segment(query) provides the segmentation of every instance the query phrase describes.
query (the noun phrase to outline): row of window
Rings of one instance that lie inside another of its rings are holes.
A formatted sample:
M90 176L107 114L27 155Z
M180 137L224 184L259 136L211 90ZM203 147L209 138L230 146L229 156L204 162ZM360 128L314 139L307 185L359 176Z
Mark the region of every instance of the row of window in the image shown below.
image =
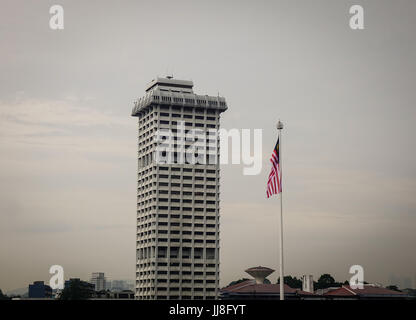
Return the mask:
M156 152L156 148L159 152L162 151L169 151L169 152L186 150L191 153L193 153L188 149L192 148L197 151L212 150L216 150L220 148L220 138L203 134L196 133L195 136L182 137L178 135L173 135L171 136L167 133L163 133L158 137L155 135L150 136L147 138L139 141L138 145L139 149L138 154L140 155L151 152Z
M221 106L225 106L225 102L221 101L212 100L198 99L190 98L174 97L161 95L161 96L156 95L152 95L153 99L156 101L171 102L178 103L193 104L204 105L208 104L210 106L218 106L218 104Z
M186 236L190 236L193 234L195 236L203 236L204 234L204 232L200 231L195 231L192 233L192 231L184 231L180 232L179 230L171 230L170 235L179 235L181 234ZM141 232L136 234L138 235L136 236L141 236L141 237L149 235L154 234L153 232ZM205 236L215 236L216 233L214 232L205 232ZM167 230L159 230L164 232L158 232L161 234L167 234Z
M170 213L169 215L172 219L195 220L204 220L204 217L207 221L210 220L215 220L217 219L216 214L218 212L217 210L213 211L209 211L212 213L210 214L206 213L206 215L200 212L204 212L203 208L195 208L193 214L182 214L181 216L180 212ZM146 221L156 221L156 215L161 216L161 218L167 218L168 214L159 213L153 212L155 213L150 213L145 215L141 215L137 217L137 222L140 223L146 223ZM143 212L139 212L137 213L141 213ZM144 210L146 209L141 209Z
M182 292L191 292L191 288L189 287L184 287L183 289L182 287ZM205 292L214 292L217 290L214 288L205 288ZM193 288L193 291L196 292L203 292L204 290L204 288ZM179 291L179 288L172 287L174 288L169 288L169 292L172 292ZM167 287L158 287L157 290L160 291L167 291Z
M185 238L187 237L182 238L178 237L179 238L170 237L169 239L167 238L157 238L157 241L161 244L168 244L168 242L172 245L190 245L194 244L196 246L200 246L200 248L204 247L204 242L205 244L206 245L210 245L214 246L219 243L218 241L214 240L205 240L201 239ZM144 246L154 244L156 243L156 238L147 238L148 239L136 240L137 246Z
M158 210L162 210L177 211L184 211L182 212L191 211L204 211L204 210L195 210L198 209L204 209L204 208L198 208L186 207L168 206L158 206ZM215 208L206 208L205 207L205 212L217 212L217 209Z
M180 175L171 173L170 175L168 174L161 174L157 175L155 174L139 179L138 183L140 184L145 183L152 180L156 180L158 176L160 180L164 179L165 180L177 180L190 181L188 182L195 181L200 181L215 182L219 181L219 176L218 178L214 176L210 176L204 177L206 176L185 175Z
M173 152L168 157L165 150L159 153L159 163L177 165L185 164L188 165L210 165L217 166L220 160L219 152L210 150L211 146L210 148L198 150L197 152L193 153L186 152L183 157L178 157L177 152ZM139 158L138 165L139 169L145 167L156 164L153 160L153 151Z
M181 222L183 223L177 222L170 222L170 227L189 227L202 228L206 227L207 228L215 228L216 225L214 224L207 224L191 223ZM168 222L158 222L157 225L160 226L168 226Z
M152 125L154 124L150 123L148 124L142 128L139 128L138 135L138 141L140 142L144 142L144 139L148 137L149 141L149 142L154 139L154 135L153 133L157 131L157 128L155 127L152 129L147 131L144 129L146 129ZM140 146L140 143L139 144Z
M216 216L219 210L205 212L204 208L197 207L191 212L183 213L181 214L180 210L175 212L168 212L173 219L179 219L181 218L185 220L187 219L204 220L204 216L206 220L216 220L217 218ZM153 207L140 209L136 212L138 213L137 218L137 222L156 221L156 214L163 214L167 212L162 213L157 211L155 206L151 206Z
M209 200L212 200L207 198L215 197L217 193L215 192L208 192L194 191L196 192L185 190L173 190L165 189L153 190L151 189L147 191L140 193L137 194L138 199L146 198L150 198L147 201L153 202L152 198L156 198L158 194L160 196L164 195L169 196L170 194L173 198L177 198L181 196L196 197L200 199L205 197ZM140 190L142 186L139 186Z
M168 200L164 199L163 200L160 206L157 207L159 211L165 212L168 211L173 213L186 212L192 212L190 211L199 212L217 212L215 207L220 201L213 201L209 200L209 201L200 200L182 199L173 198L169 203L173 206L168 206ZM155 207L151 204L156 201L156 198L152 198L152 200L138 201L138 210L147 209L145 208ZM207 206L206 210L204 210L206 205Z
M200 192L184 191L170 190L170 196L171 195L180 195L187 196L204 197L204 194L207 198L210 197L214 197L218 194L210 192ZM169 191L167 190L159 190L159 194L162 195L168 195L169 193Z
M187 192L188 191L194 187L196 189L201 189L201 191L205 189L208 191L208 190L213 191L215 191L217 187L215 184L213 185L188 184L184 183L183 184L179 183L173 183L161 182L157 185L159 185L159 187L164 187L169 188L169 186L175 188L179 188L183 187L184 188L188 188ZM156 187L156 182L151 182L144 185L138 187L138 192L139 194L149 190L153 187Z
M156 118L156 117L158 113L157 111L153 111L153 107L149 107L146 111L143 111L141 117L139 117L139 122L138 120L139 126L139 127L141 126L147 122L149 122L151 119Z
M191 300L192 298L192 296L184 296L172 295L168 296L162 295L157 295L156 298L158 300L176 300L180 299L185 300ZM195 296L194 295L193 300L204 300L204 296ZM214 296L206 296L205 299L208 300L214 300L217 298ZM148 297L144 297L146 300L155 299L154 296L150 296ZM138 297L139 299L141 298L139 297Z
M171 106L159 106L159 110L160 112L165 111L176 111L186 113L186 112L191 113L199 114L203 114L206 112L207 115L215 115L217 114L217 110L207 109L203 108L193 107ZM200 101L204 101L202 100L197 100Z
M152 135L139 141L138 145L139 149L139 155L150 152L155 152L157 147L158 150L168 151L172 152L176 150L181 150L186 149L193 148L197 151L206 149L215 150L220 147L220 140L219 136L206 135L205 133L200 133L196 132L194 136L182 136L178 134L171 134L166 132L159 135L160 136Z
M149 121L142 123L144 124L139 124L138 133L139 133L139 137L140 139L140 134L142 135L146 133L148 134L158 128L153 128L153 129L148 131L147 129L151 127L157 127L158 122L158 118L154 117L152 117Z
M205 189L203 188L210 189L216 189L217 186L215 184L213 185L196 184L184 183L165 182L164 182L159 182L158 185L160 187L181 187L186 188ZM154 184L156 183L154 182L153 182Z
M176 111L181 113L172 112L172 117L179 118L192 119L194 118L200 120L205 120L205 110L206 112L206 120L214 121L218 119L216 117L217 113L216 110L208 110L201 108L197 108L187 107L183 108L183 114L181 107L172 107L172 111ZM157 118L158 112L157 110L153 110L153 107L148 107L150 108L143 112L138 121L139 125L139 130L147 128L152 121L152 120ZM169 107L165 106L160 106L160 115L166 116L170 114Z
M159 166L159 170L162 171L168 171L175 172L193 173L198 173L215 174L218 170L207 169L193 168L189 168L173 167Z
M217 280L209 280L191 279L177 279L179 278L173 279L160 278L155 280L151 279L142 279L136 280L136 284L139 285L144 285L149 284L154 285L156 281L156 283L162 283L183 284L187 284L191 283L198 284L207 284L211 285L213 284L217 284L220 282Z
M181 265L184 267L192 267L192 265L197 268L201 268L205 266L205 267L210 268L215 268L216 266L216 264L210 263L204 264L200 263L196 263L192 264L193 263L186 263L173 262L169 263L169 266L175 267L179 267ZM162 267L167 267L168 265L167 263L163 262L158 262L157 264L154 262L146 262L148 263L143 263L137 264L137 267L140 268L155 267L156 265Z
M202 275L210 276L214 276L219 275L219 272L208 271L202 272L204 271L197 271L193 272L189 271L169 271L169 272L165 270L157 270L157 274L160 275L177 275L182 274L180 275L185 275L204 276ZM153 275L155 274L155 271L139 271L141 272L136 272L136 276L139 277ZM197 283L203 283L203 280L199 280L199 282L194 282Z
M160 182L158 183L154 181L151 181L146 184L138 187L138 191L143 191L153 186L166 187L174 187L181 188L179 187L188 188L205 189L213 190L217 189L215 184L211 185L195 184L195 185L187 183L182 183L164 182Z
M170 111L183 114L199 114L216 115L220 113L214 109L207 109L203 107L185 106L165 106L167 105L159 106L153 106L148 107L147 109L143 110L139 116L139 121L146 121L154 115L157 115L158 112L170 112ZM154 96L156 100L160 100L166 102L171 102L171 97L167 97L163 96L159 99ZM217 101L208 100L208 105L213 106L217 106ZM206 100L197 99L197 103L203 104L207 105ZM185 102L194 104L194 99L185 98ZM219 105L225 108L226 103L220 100ZM178 100L173 102L183 102L182 98L173 98Z
M172 116L172 118L183 119L197 120L201 120L216 121L218 117L214 116L211 116L207 115L206 118L203 112L202 113L196 112L196 114L185 114L187 113L181 114L175 113L169 114L171 113L165 113L161 112L159 116L167 117ZM139 132L143 132L144 131L151 126L157 124L157 120L160 120L157 116L159 112L152 112L145 117L140 119L139 122Z
M203 204L205 203L209 205L214 205L220 202L218 201L208 200L204 201L206 200L190 199L184 199L174 198L170 199L166 198L158 198L159 202L169 202L169 199L171 203L187 203L192 204L190 203L199 204ZM148 201L147 199L146 201Z
M153 204L153 201L146 200L144 201L140 201L136 204L138 205L137 213L143 214L144 213L153 211L157 209L160 211L164 211L185 212L206 212L208 213L213 212L217 212L217 208L205 208L205 205L202 203L193 203L194 207L192 206L186 206L186 204L192 204L192 202L183 202L181 207L179 204L181 203L176 203L176 206L169 206L163 205L155 207ZM208 206L212 206L217 203L207 203ZM175 204L175 201L171 201L172 204ZM190 201L186 199L182 201ZM195 201L201 201L200 199Z
M166 204L166 206L169 202L173 205L177 205L170 210L181 210L180 205L188 204L193 205L191 204L197 205L196 208L199 205L203 205L205 204L209 206L211 206L219 204L219 200L203 200L193 199L195 200L190 199L170 198L172 199L164 198L159 198L159 202L162 204ZM151 198L146 200L138 202L138 206L149 206L153 203L157 201L157 198ZM157 207L163 210L168 210L168 208L164 206L162 207L164 208ZM185 209L184 211L189 211L189 209Z
M180 275L178 274L184 275L203 276L203 275L210 276L215 276L216 272L206 271L207 272L199 271L193 271L195 272L189 271L169 271L169 272L165 270L158 270L157 273L159 275Z
M181 238L183 239L177 238L168 238L170 239L164 238L159 238L157 239L159 243L166 243L168 242L176 244L181 244L179 243L187 244L189 245L193 243L196 245L210 244L214 245L216 242L218 245L218 241L214 240L205 240L199 239ZM142 245L156 241L155 240L155 238L151 239L139 240L137 242L138 245ZM169 256L172 258L176 258L179 256ZM163 258L164 257L158 256L159 258Z
M204 208L197 207L192 210L187 210L183 213L181 217L175 218L172 217L173 216L181 214L180 209L170 213L171 217L174 219L192 220L192 219L197 220L201 220L202 223L204 219L208 221L209 220L216 220L219 210L214 210L205 211ZM156 209L152 209L155 207L147 208L146 206L145 208L137 210L137 222L141 224L151 223L155 223L156 219ZM190 213L194 214L191 218ZM211 221L214 222L216 221Z
M205 128L203 127L210 128L217 128L218 125L216 124L207 124L199 122L184 122L185 128L188 127ZM166 126L172 125L177 126L179 122L175 121L163 120L159 120L159 124L162 125L168 125ZM170 129L167 127L161 126L162 129ZM180 130L175 131L178 132L180 132Z
M214 257L217 250L218 249L212 248L201 248L189 246L160 246L160 245L156 247L154 246L150 246L145 248L139 249L139 254L140 252L147 253L151 252L153 253L157 251L158 256L159 255L167 255L167 252L170 252L171 256L173 254L177 255L181 250L183 256L189 256L193 253L195 257L202 257L202 256L205 251L206 256L210 256Z
M160 191L155 190L151 190L138 195L138 198L144 198L152 196L156 197L157 194L161 195L165 195L180 196L180 195L185 196L199 197L203 197L205 196L207 198L216 196L216 193L208 192L194 192L190 191L172 190L158 190Z
M205 115L201 115L185 114L174 113L164 112L160 112L160 117L166 117L179 118L190 119L201 120L216 121L217 119L216 117L210 116L205 117Z
M209 181L213 182L217 181L217 178L215 177L194 176L192 175L181 175L169 174L171 175L163 174L159 174L159 179L169 179L169 178L173 180L181 180L179 179L186 180L205 181L205 180L209 182ZM157 176L155 175L154 174L152 178L154 178Z

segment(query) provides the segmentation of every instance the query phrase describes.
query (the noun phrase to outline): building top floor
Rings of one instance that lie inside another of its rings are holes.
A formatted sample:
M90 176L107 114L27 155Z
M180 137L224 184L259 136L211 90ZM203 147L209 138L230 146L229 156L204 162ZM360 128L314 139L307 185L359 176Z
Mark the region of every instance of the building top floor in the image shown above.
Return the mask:
M172 79L170 76L166 78L157 78L154 80L147 86L145 95L139 98L134 102L134 106L132 112L132 116L136 116L140 117L143 112L151 105L170 105L192 107L215 109L221 112L227 110L227 105L224 97L217 96L199 95L195 94L192 89L193 85L193 81Z

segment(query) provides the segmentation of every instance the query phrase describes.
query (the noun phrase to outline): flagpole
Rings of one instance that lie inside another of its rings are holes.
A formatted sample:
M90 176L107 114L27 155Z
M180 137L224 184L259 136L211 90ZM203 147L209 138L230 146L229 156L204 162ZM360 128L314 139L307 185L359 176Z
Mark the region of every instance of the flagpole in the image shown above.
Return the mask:
M283 201L282 197L283 193L282 194L283 189L281 185L282 190L280 193L280 291L280 300L284 300L284 271L283 250ZM279 133L279 157L280 177L281 183L283 183L282 174L282 135L283 123L279 120L277 124L277 128Z

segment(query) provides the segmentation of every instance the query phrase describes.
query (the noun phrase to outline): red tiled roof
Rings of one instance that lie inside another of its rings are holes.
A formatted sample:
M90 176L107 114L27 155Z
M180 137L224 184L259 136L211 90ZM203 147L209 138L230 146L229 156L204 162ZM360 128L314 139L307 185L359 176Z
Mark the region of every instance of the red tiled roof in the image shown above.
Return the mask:
M355 293L350 291L343 287L337 289L329 291L323 294L325 296L353 296L357 295Z
M373 296L379 295L398 296L402 295L406 295L405 293L387 289L382 287L378 287L370 285L364 285L364 289L353 289L349 286L344 286L338 289L330 291L324 294L324 295L333 296L348 296L375 295Z
M256 284L254 280L246 280L246 281L230 286L221 289L221 292L236 293L260 293L258 294L267 293L271 293L280 294L280 284ZM284 285L284 292L287 293L305 295L314 295L314 293L305 292L299 289L294 289L285 284Z
M245 280L245 281L229 286L223 288L219 291L233 291L233 290L242 286L243 286L251 284L255 284L255 280Z

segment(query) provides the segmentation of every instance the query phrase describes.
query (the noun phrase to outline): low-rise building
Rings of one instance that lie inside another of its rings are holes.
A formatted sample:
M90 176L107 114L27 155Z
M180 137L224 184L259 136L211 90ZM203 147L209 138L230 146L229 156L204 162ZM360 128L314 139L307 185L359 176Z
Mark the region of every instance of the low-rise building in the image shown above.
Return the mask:
M258 283L254 280L246 280L246 281L230 286L220 289L220 298L223 300L241 300L245 299L252 300L280 300L280 284L269 284L265 283L261 284ZM296 289L292 288L285 284L284 285L284 294L285 300L291 300L322 299L322 296L315 295L314 293L307 292L300 289Z
M52 298L52 289L49 285L45 285L43 281L35 281L34 283L29 285L28 296L30 298L44 299L45 298Z
M271 284L267 277L274 272L274 270L266 267L259 266L247 269L246 272L251 275L254 279L241 282L221 289L220 292L220 299L227 300L245 299L252 300L276 300L280 299L280 284ZM284 296L286 300L324 299L322 297L314 294L315 293L292 288L285 284L284 285Z
M90 299L95 300L111 300L115 299L120 300L133 300L134 298L134 292L131 290L125 290L117 292L106 291L102 290L104 291L95 292L95 295Z
M405 292L392 290L379 286L372 284L365 284L362 289L357 288L355 289L348 285L344 285L341 287L330 290L322 295L325 299L334 300L386 300L409 299L412 297Z

